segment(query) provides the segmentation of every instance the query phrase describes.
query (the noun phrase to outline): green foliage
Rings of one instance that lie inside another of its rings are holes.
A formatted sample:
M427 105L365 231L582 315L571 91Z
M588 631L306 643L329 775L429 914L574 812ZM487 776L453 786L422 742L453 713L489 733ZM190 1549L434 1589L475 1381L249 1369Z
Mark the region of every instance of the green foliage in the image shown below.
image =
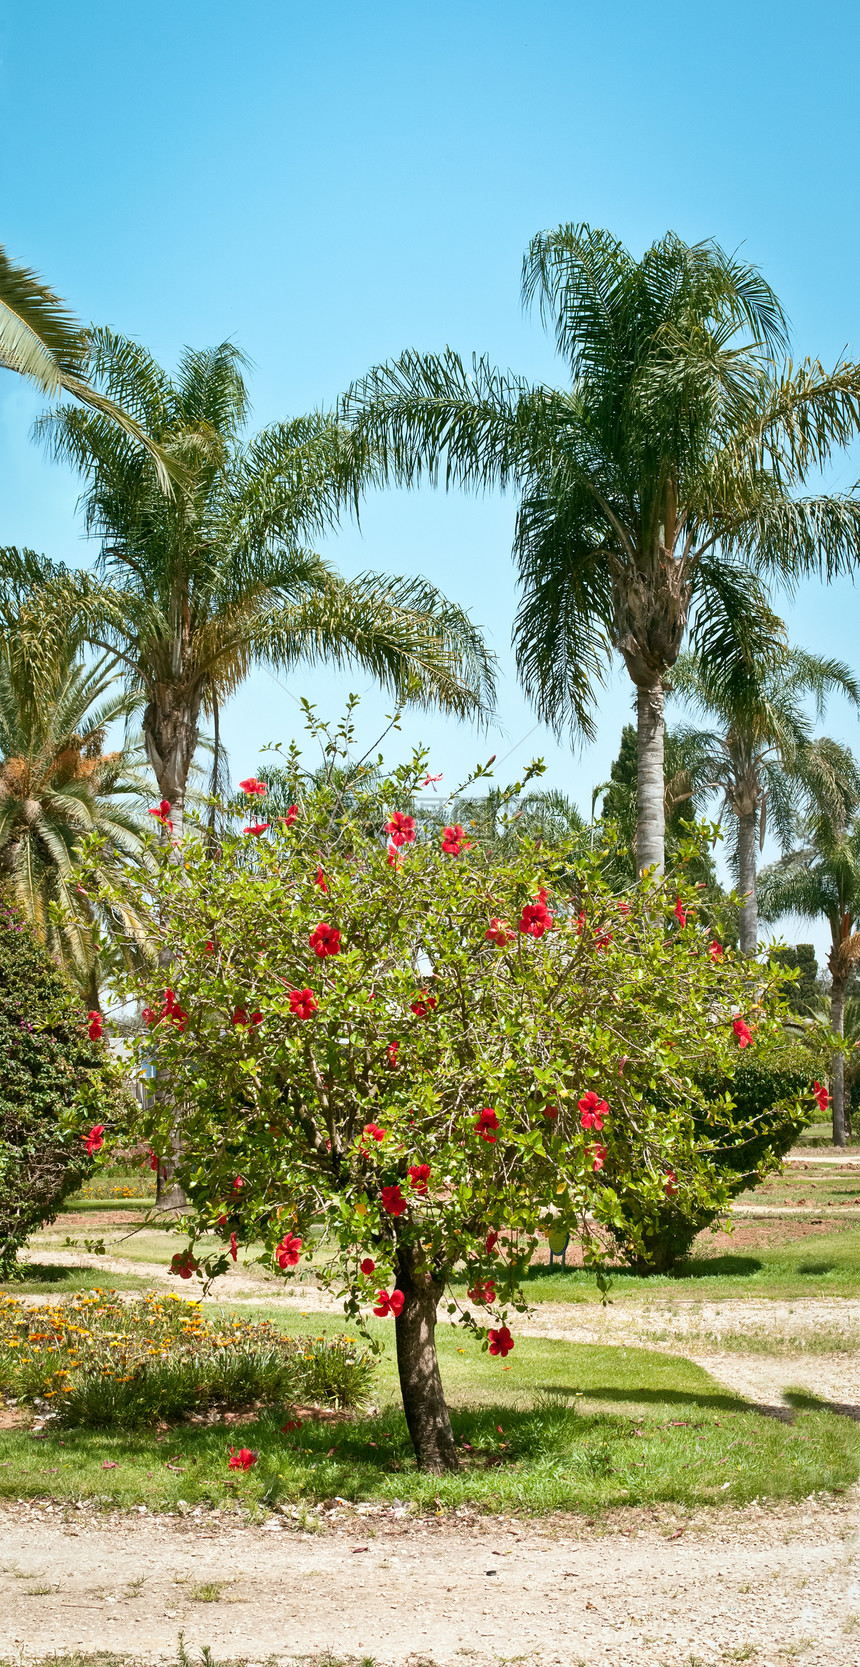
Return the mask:
M174 1297L144 1296L139 1302L120 1302L100 1292L32 1311L9 1297L0 1303L0 1388L22 1400L50 1400L62 1425L92 1428L135 1428L163 1420L173 1421L215 1405L224 1410L289 1400L322 1402L341 1407L359 1406L367 1397L372 1377L371 1357L346 1338L287 1338L273 1323L224 1317L214 1324L202 1316L199 1304Z
M0 1271L8 1274L28 1236L43 1223L53 1220L64 1200L92 1170L93 1160L86 1155L81 1137L94 1123L118 1117L121 1094L119 1080L103 1045L89 1040L84 1012L56 965L34 937L8 896L0 894L0 1209Z
M697 892L682 880L654 880L618 899L603 879L601 850L570 863L566 849L524 839L500 862L475 842L422 837L386 852L387 807L409 801L427 766L418 758L345 802L342 791L319 781L299 793L297 816L261 836L224 836L215 867L204 837L186 840L181 870L165 859L161 880L173 954L171 996L153 982L145 989L150 1030L140 1047L158 1060L160 1093L151 1097L140 1130L161 1153L179 1133L178 1176L189 1200L189 1254L207 1232L263 1244L267 1266L288 1238L302 1239L301 1257L314 1258L311 1232L322 1231L320 1278L344 1293L346 1311L358 1324L378 1289L409 1288L409 1270L420 1267L441 1289L460 1268L470 1287L491 1280L495 1295L470 1299L459 1317L479 1336L522 1302L521 1274L547 1226L576 1234L598 1271L604 1248L590 1221L626 1227L639 1247L650 1223L658 1221L672 1174L691 1211L721 1209L731 1196L730 1178L718 1170L696 1123L707 1106L701 1074L731 1075L738 1057L733 1015L755 1016L758 1047L782 1033L775 973L727 955L714 959L697 914ZM312 941L320 921L340 932L340 952L317 957ZM602 1126L590 1127L578 1103L590 1090L609 1105ZM524 929L545 895L553 924L539 935ZM227 1267L226 1252L202 1258L206 1275ZM295 992L311 991L307 1018L294 1012ZM685 925L677 917L679 891L689 910Z
M770 951L772 960L798 976L786 982L785 989L786 999L792 1011L801 1016L811 1016L820 998L818 983L818 966L813 944L798 944L793 946L777 946Z
M693 1115L700 1153L708 1159L729 1200L760 1182L767 1174L777 1169L817 1109L811 1093L814 1069L824 1069L808 1046L774 1033L756 1058L742 1055L732 1073L703 1073L698 1079L704 1102ZM681 1193L665 1200L658 1215L642 1225L635 1190L619 1189L625 1214L625 1226L614 1233L639 1273L665 1273L687 1256L697 1235L715 1219L717 1211Z

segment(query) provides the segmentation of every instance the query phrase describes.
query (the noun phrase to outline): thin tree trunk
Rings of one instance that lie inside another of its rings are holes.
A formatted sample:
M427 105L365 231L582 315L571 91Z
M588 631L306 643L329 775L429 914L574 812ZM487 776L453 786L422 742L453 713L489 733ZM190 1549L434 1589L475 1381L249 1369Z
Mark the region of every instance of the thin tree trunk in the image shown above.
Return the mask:
M844 1147L846 1143L845 1115L844 1056L839 1052L833 1056L831 1071L832 1117L832 1141L835 1147ZM831 1024L833 1029L840 1037L844 1035L844 1019L845 985L844 980L833 979L831 987Z
M743 899L739 913L739 940L741 953L745 956L753 956L757 951L758 925L756 886L756 843L757 839L756 814L753 812L739 817L738 841L739 891Z
M397 1257L397 1288L404 1295L404 1306L395 1321L397 1362L404 1411L419 1469L439 1473L459 1469L448 1410L441 1381L435 1343L436 1309L444 1287L426 1268L416 1264L415 1253L403 1247Z
M637 725L638 759L636 856L637 869L640 874L653 866L662 873L665 858L664 759L664 694L661 680L650 687L637 686Z

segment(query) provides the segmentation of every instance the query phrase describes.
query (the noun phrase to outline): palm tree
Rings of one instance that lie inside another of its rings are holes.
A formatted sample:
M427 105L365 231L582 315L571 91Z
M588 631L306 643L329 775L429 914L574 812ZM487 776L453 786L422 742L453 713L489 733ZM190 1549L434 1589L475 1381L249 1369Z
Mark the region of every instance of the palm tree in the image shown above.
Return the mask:
M607 231L569 224L534 237L523 261L523 303L538 302L542 321L551 324L570 379L565 389L535 386L474 357L470 369L451 348L440 355L409 351L355 383L342 407L399 482L439 481L471 489L510 488L520 497L513 550L522 594L513 636L520 677L540 716L554 727L592 736L595 694L615 650L636 687L639 766L637 856L641 871L664 861L663 736L664 682L690 629L695 650L717 674L766 646L774 623L758 573L774 572L790 581L811 570L831 575L853 565L860 551L860 503L852 496L795 493L860 426L860 367L842 362L826 372L818 362L784 363L788 329L780 303L759 272L708 242L690 247L670 232L637 260Z
M790 848L803 805L811 803L834 822L844 818L846 793L852 802L860 803L860 777L850 750L826 738L813 737L814 720L823 718L828 693L839 691L860 707L860 684L844 663L776 643L770 656L759 658L732 679L711 676L708 664L699 655L681 654L672 673L672 692L705 715L718 719L718 731L685 730L686 744L699 754L700 769L710 788L723 794L723 808L730 812L734 834L732 849L742 902L739 914L740 952L752 956L757 950L758 918L756 895L757 846L762 848L769 813L784 852ZM805 707L809 696L814 702L814 718Z
M98 897L104 885L121 886L127 866L145 860L140 818L135 809L145 788L124 751L104 751L108 726L129 714L129 697L119 689L116 669L106 656L87 668L77 658L77 643L70 637L65 654L54 660L50 677L42 666L37 671L6 636L0 655L0 866L36 932L69 976L79 984L90 1009L100 1008L100 968L112 961L135 965L144 954L148 925L135 907L119 904L107 909ZM98 842L84 855L84 842L93 835Z
M181 470L172 498L159 493L150 461L98 412L66 407L46 415L39 425L55 456L76 465L86 476L87 528L102 539L97 574L68 574L57 590L62 612L78 617L91 645L114 654L125 669L128 687L144 698L143 730L148 756L177 835L181 835L187 784L204 714L214 715L256 662L287 669L301 659L360 665L402 700L434 705L460 716L485 716L493 694L493 663L469 617L425 581L366 574L347 584L307 543L332 528L374 471L349 432L329 415L318 414L272 425L248 442L242 437L249 407L241 353L229 342L205 351L186 350L173 380L140 345L100 329L92 338L93 379L140 422Z
M858 796L846 797L844 821L820 813L809 819L806 844L762 871L759 879L758 896L760 917L770 923L791 912L809 920L825 919L830 927L831 945L827 961L831 978L830 1015L832 1028L841 1038L844 1034L846 986L860 957L860 820L856 819ZM844 1058L841 1051L834 1053L831 1070L833 1144L845 1146Z
M90 335L67 306L33 271L11 260L0 244L0 367L22 374L51 396L66 392L120 426L127 436L149 451L162 490L170 491L169 471L159 449L132 416L93 387L88 378Z

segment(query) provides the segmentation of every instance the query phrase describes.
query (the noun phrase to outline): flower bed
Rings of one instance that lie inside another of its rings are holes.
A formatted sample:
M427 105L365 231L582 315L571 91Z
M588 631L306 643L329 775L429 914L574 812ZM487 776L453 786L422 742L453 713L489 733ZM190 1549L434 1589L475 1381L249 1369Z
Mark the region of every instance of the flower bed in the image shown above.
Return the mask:
M11 1297L0 1300L0 1391L23 1401L47 1400L63 1424L90 1427L132 1427L175 1419L215 1405L226 1410L279 1401L310 1399L348 1409L366 1400L372 1377L371 1357L346 1338L287 1338L270 1322L225 1318L213 1323L204 1316L199 1303L173 1296L149 1295L127 1302L97 1290L66 1302L32 1309Z

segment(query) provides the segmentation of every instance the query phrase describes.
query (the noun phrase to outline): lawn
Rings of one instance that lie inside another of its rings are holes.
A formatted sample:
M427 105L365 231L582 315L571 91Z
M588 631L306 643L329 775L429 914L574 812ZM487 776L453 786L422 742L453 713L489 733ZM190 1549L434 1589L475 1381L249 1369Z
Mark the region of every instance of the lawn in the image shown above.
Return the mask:
M351 1500L412 1501L420 1507L452 1508L467 1502L487 1510L573 1510L591 1513L611 1506L672 1501L690 1505L721 1500L740 1504L757 1497L794 1498L852 1484L860 1468L860 1427L807 1396L797 1396L794 1425L762 1415L686 1359L643 1349L572 1344L540 1339L518 1339L516 1351L503 1366L453 1329L440 1329L440 1360L462 1462L461 1472L443 1477L417 1473L395 1390L392 1328L383 1322L375 1328L388 1345L379 1367L376 1413L282 1430L291 1409L277 1406L231 1426L180 1423L171 1429L126 1432L63 1430L36 1441L23 1430L0 1435L0 1497L98 1498L103 1503L159 1509L242 1500L249 1504L312 1504L338 1496ZM256 1449L260 1462L238 1477L227 1468L230 1447ZM290 1332L308 1329L319 1317L274 1311L270 1316ZM344 1331L342 1323L325 1321L329 1335Z

